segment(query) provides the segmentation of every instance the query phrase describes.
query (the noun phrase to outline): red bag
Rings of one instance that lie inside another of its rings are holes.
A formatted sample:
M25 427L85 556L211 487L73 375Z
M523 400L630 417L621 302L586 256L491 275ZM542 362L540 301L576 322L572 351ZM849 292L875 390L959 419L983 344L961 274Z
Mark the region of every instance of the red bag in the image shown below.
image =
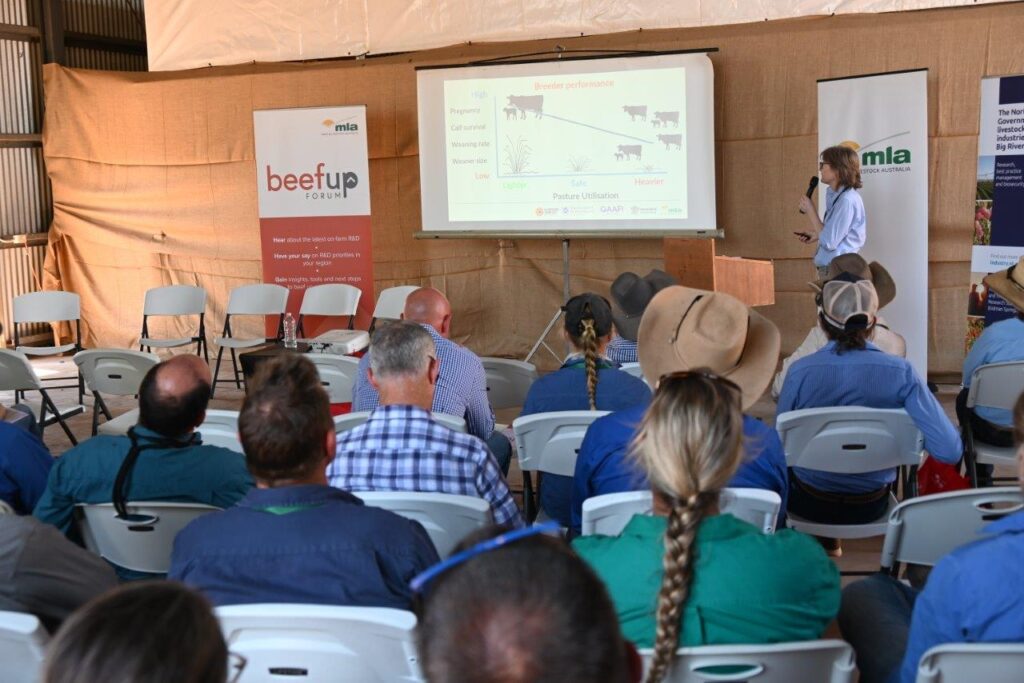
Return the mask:
M917 472L918 491L919 495L927 495L966 489L970 488L970 482L968 478L960 474L958 467L938 461L931 456L927 456Z

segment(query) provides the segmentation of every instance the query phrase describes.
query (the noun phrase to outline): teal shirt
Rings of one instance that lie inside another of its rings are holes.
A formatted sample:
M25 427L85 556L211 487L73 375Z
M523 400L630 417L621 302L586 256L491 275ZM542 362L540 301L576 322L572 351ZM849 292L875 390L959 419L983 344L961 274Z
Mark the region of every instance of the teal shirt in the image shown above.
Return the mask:
M765 535L752 525L727 514L706 518L697 530L696 563L680 631L680 646L727 644L756 644L818 639L838 611L840 600L840 574L816 540L792 530L783 530L773 535ZM653 647L655 638L657 598L663 576L664 536L667 524L666 517L635 515L619 536L582 536L573 541L573 548L602 578L615 605L624 636L641 648Z

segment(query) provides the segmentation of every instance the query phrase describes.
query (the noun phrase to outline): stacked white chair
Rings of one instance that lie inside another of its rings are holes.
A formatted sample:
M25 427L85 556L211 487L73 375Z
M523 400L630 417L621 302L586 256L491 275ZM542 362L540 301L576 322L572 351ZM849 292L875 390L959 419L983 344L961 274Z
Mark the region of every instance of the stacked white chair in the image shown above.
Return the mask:
M369 416L372 411L358 411L336 416L334 419L336 434L340 434L356 427L364 423L368 420ZM465 418L435 412L431 414L431 418L435 421L455 431L466 433L468 430Z
M137 394L142 381L148 371L160 361L155 354L138 351L111 349L80 350L74 357L74 361L85 378L86 383L94 398L92 417L92 434L102 433L112 435L126 434L128 430L137 423L139 412L137 408L113 418L101 395L132 396ZM101 411L107 421L99 425L99 416Z
M315 365L319 375L321 383L328 394L331 403L351 403L353 399L353 392L358 377L359 359L347 356L342 356L331 354L310 353L305 356Z
M854 653L849 644L839 640L819 640L802 642L756 645L732 645L680 648L673 664L664 680L667 683L707 683L711 681L732 681L754 683L792 683L800 681L819 683L853 683L855 670ZM640 651L646 673L654 652L648 649Z
M171 285L148 290L145 295L142 330L140 337L140 350L152 351L152 348L174 348L196 343L196 355L202 355L208 363L209 357L206 338L205 321L206 291L202 287L185 285ZM168 316L177 317L198 315L198 328L194 335L187 337L178 337L160 338L149 336L149 318Z
M37 391L41 397L41 403L39 413L39 422L41 429L55 421L60 425L72 444L77 445L77 440L65 421L64 416L58 409L27 358L22 352L0 348L0 391L12 391L16 392ZM49 410L50 416L46 416Z
M385 491L359 491L353 493L364 501L366 505L385 509L420 523L430 537L440 557L444 558L450 555L457 543L468 534L492 522L490 505L482 499L470 496L431 492Z
M0 678L6 683L35 683L39 682L49 636L37 617L33 615L8 611L0 611Z
M581 535L597 534L611 536L619 535L633 516L639 514L652 515L653 504L651 491L639 491L607 494L589 498L583 502ZM773 491L750 488L727 488L722 491L719 502L721 514L730 514L759 528L766 534L774 534L781 505L781 497Z
M531 363L510 359L490 357L481 357L486 376L488 399L492 408L497 410L522 406L532 384L538 377L536 366Z
M237 388L241 388L241 374L237 358L237 350L260 346L283 335L283 319L289 293L287 288L277 284L254 284L239 287L231 291L227 307L222 335L213 341L219 348L213 374L213 391L219 381L233 381ZM238 337L234 335L231 325L232 316L261 316L261 324L265 324L265 316L277 316L277 332L275 337L268 339L265 335L253 338ZM225 347L231 353L233 376L228 380L219 380L219 372Z
M210 445L222 447L243 454L243 448L238 433L238 427L239 411L207 409L204 422L195 430L200 433L204 445Z
M981 366L974 371L965 406L971 410L981 406L1012 411L1017 399L1024 391L1024 361L1016 361ZM999 447L977 440L973 432L970 419L963 426L965 441L964 445L967 470L973 485L978 486L977 464L1015 467L1016 450L1012 447Z

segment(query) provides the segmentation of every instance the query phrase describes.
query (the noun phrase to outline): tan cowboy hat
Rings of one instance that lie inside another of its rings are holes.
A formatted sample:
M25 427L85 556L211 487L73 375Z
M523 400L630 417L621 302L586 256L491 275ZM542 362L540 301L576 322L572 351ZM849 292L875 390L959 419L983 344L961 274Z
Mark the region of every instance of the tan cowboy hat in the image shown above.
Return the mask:
M897 292L895 282L887 270L880 264L874 261L869 264L863 257L855 253L847 253L834 258L829 265L826 277L809 284L816 291L820 292L826 282L837 277L842 273L846 272L865 280L871 281L874 286L878 299L878 307L883 308L895 298Z
M1019 311L1024 311L1024 256L1022 256L1015 265L1005 270L990 274L983 278L982 282L999 295Z
M742 401L744 410L753 405L764 392L775 370L780 350L780 333L774 324L730 295L672 285L656 294L645 310L638 332L638 357L644 377L654 387L662 376L669 373L704 367L738 384L743 392Z

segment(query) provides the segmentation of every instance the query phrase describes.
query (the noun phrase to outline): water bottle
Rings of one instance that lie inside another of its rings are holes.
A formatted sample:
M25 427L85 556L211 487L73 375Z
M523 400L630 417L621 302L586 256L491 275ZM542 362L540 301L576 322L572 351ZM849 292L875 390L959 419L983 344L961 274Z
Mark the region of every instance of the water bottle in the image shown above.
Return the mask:
M283 343L285 348L292 349L297 348L296 329L296 322L292 314L290 312L285 315L283 323Z

